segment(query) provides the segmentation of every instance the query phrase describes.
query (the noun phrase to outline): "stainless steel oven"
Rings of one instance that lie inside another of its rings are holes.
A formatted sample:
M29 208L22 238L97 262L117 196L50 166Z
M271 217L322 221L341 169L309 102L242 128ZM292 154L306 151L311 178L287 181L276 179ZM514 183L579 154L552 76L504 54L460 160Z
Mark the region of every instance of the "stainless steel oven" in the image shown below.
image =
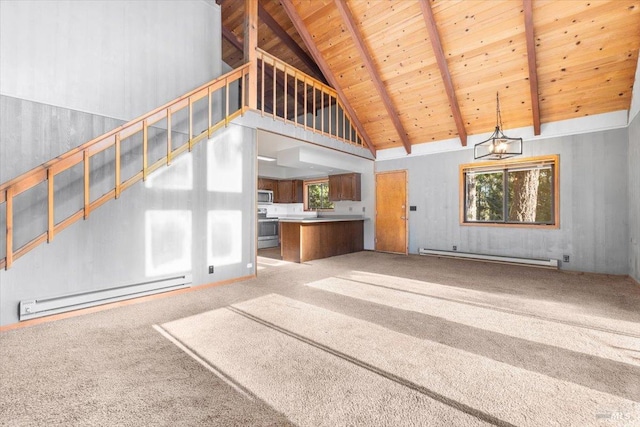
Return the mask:
M278 247L279 221L277 218L266 218L267 208L258 208L258 248Z

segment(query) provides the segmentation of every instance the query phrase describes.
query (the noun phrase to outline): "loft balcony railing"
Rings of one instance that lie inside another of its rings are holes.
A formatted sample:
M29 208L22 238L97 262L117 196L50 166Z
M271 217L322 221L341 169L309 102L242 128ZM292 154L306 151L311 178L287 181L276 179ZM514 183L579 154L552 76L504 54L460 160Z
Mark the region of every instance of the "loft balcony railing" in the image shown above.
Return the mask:
M250 64L246 64L146 114L77 147L15 178L0 185L0 231L0 268L10 268L15 261L42 243L51 242L57 234L78 220L88 218L90 213L108 201L119 197L122 192L164 165L170 165L175 157L187 151L241 114L248 109L248 90L250 83ZM257 109L260 113L351 144L362 146L363 141L341 104L334 89L258 49Z
M263 114L304 128L347 143L362 146L363 140L356 128L347 114L335 90L312 77L276 58L261 49L257 49L258 71L258 110Z

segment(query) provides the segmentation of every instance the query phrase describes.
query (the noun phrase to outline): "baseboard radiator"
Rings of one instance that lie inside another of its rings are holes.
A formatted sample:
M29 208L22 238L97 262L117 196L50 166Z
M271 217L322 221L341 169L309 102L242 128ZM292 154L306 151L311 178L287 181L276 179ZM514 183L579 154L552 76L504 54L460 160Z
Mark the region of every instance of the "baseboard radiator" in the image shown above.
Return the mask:
M191 274L160 278L145 282L100 290L41 299L24 300L19 303L19 319L22 321L89 307L155 294L162 293L179 289L190 287L192 280Z
M472 260L492 262L531 266L553 269L558 269L558 260L554 259L540 259L500 256L452 251L436 250L420 248L418 254L423 255L456 258L463 258Z

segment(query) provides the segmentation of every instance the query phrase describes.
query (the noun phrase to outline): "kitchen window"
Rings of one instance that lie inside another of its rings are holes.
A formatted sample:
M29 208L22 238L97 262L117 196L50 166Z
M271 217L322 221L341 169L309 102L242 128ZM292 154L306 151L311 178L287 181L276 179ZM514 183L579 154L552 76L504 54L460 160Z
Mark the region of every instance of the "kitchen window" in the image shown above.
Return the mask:
M460 165L460 220L462 225L527 226L559 228L559 173L558 168L559 156L555 155L498 162L486 162Z
M330 210L334 209L334 204L329 199L329 188L328 177L327 179L304 181L304 210Z

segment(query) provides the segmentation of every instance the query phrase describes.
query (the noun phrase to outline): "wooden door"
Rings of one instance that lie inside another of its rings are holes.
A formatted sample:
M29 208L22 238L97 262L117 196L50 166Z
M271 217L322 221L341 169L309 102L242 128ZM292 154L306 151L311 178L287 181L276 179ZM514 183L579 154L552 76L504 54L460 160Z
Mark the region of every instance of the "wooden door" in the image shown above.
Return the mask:
M408 234L407 181L407 171L403 170L401 171L395 171L376 173L376 242L375 247L377 251L408 254L408 249L407 238Z

